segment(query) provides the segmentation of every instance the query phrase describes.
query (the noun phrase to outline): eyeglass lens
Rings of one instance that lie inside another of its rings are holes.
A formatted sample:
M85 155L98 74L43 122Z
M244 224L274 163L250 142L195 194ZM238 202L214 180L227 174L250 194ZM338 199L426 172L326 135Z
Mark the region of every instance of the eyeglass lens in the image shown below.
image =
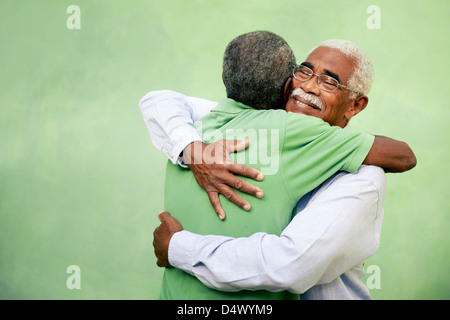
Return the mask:
M339 82L335 79L327 75L317 75L318 77L318 81L319 87L323 90L330 92L331 92L335 91L338 87L339 86ZM313 74L314 75L313 71L309 68L305 66L299 66L295 68L294 77L301 81L307 81L312 78Z

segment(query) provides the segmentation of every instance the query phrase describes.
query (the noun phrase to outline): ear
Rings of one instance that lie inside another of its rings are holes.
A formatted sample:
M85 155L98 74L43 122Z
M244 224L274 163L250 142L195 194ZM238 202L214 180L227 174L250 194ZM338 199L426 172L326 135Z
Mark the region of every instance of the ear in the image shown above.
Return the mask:
M291 85L292 83L292 77L289 77L286 82L284 88L284 100L285 104L287 102L292 91Z
M358 114L360 112L365 109L368 104L368 97L364 95L362 95L353 100L349 103L351 104L347 111L346 111L344 115L348 122L353 116L354 116Z

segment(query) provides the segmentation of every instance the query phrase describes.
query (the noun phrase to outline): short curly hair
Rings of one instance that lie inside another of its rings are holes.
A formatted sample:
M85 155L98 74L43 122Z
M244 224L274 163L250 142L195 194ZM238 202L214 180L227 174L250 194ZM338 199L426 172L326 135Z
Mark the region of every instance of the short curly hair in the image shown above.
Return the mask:
M287 80L290 76L295 63L295 56L292 50L285 40L279 36L269 31L255 31L238 36L229 43L225 50L223 64L223 78L227 93L227 97L257 109L284 109L285 105L284 96L284 87Z
M355 61L355 69L348 79L347 84L350 88L361 92L365 95L368 95L373 82L374 72L371 62L367 56L357 45L350 41L338 39L332 39L324 41L310 51L307 56L319 47L327 47L339 50L344 54ZM350 94L350 99L354 99L359 95L352 91Z

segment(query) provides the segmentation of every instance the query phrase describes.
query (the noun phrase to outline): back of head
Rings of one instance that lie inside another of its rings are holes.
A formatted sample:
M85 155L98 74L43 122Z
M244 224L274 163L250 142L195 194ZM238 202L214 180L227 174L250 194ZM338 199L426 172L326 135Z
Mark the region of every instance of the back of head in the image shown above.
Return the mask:
M321 42L319 46L312 49L307 56L318 47L327 47L339 50L354 61L355 61L355 69L347 81L347 85L352 88L363 93L364 95L368 95L373 81L374 73L371 62L367 56L357 45L350 41L338 39L331 39ZM350 98L354 100L357 96L357 93L350 93Z
M229 43L225 51L223 65L223 78L227 93L227 97L257 109L277 109L284 108L284 86L295 64L295 57L292 50L284 39L274 33L266 31L255 31L238 36Z

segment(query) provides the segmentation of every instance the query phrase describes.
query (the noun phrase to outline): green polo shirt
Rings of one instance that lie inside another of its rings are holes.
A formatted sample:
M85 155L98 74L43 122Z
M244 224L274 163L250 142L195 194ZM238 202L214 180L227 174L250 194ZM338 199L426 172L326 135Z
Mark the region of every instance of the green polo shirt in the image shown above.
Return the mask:
M277 110L257 110L230 99L223 99L209 114L196 123L197 129L205 142L212 142L221 139L250 139L250 146L245 150L231 155L234 160L258 169L264 173L264 180L259 182L244 178L264 190L264 197L259 199L240 192L240 195L251 203L252 209L247 213L221 196L221 203L227 218L223 221L218 219L209 201L207 194L197 183L194 176L189 170L168 162L165 185L165 211L170 212L181 224L185 230L200 234L211 234L235 237L247 237L259 231L279 235L290 221L292 212L298 200L304 195L318 186L336 172L342 170L353 172L358 169L367 155L374 141L374 136L342 129L328 124L322 120L314 117ZM165 268L160 299L294 299L298 296L287 292L243 291L236 293L222 292L208 288L194 277L178 269Z

